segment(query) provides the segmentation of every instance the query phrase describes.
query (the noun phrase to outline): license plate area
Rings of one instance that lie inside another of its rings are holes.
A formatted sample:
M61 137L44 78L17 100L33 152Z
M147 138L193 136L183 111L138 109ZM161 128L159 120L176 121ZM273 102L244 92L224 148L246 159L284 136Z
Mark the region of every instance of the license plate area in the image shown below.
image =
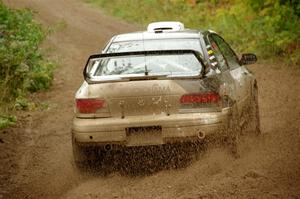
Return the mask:
M126 137L127 145L130 146L135 146L154 145L163 144L162 133L162 127L160 126L147 126L143 127L134 127L126 128Z

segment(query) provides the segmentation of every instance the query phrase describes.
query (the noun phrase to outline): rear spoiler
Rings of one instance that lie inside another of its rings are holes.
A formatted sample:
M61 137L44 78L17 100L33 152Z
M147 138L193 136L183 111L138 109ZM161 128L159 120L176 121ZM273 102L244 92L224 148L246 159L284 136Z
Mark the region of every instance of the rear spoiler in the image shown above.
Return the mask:
M95 81L91 80L88 70L88 66L91 59L101 58L110 57L128 56L135 55L142 55L146 56L153 55L163 55L190 54L194 54L197 59L201 64L203 67L199 75L204 75L206 69L206 65L205 65L200 53L194 50L156 50L154 51L139 51L129 52L111 53L97 54L91 55L88 59L84 68L83 73L84 78L87 83L96 83Z

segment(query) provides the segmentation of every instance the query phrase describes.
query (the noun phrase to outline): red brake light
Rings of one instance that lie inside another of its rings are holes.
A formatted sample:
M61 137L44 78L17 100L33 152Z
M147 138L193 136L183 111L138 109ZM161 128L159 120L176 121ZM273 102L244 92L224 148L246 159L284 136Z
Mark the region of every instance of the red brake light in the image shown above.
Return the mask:
M105 104L105 101L100 99L76 99L76 104L77 110L81 113L96 113L97 110L103 108Z
M203 103L218 103L220 99L220 97L218 93L212 92L206 92L208 93L203 93L189 94L183 95L180 100L180 103L183 104Z

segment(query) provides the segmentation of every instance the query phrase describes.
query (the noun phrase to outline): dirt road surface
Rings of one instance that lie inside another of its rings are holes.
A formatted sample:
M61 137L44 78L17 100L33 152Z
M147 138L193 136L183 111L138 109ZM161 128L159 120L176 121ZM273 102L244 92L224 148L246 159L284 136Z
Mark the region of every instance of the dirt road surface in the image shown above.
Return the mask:
M113 170L109 172L89 173L84 174L77 172L72 162L70 135L71 122L73 114L73 97L82 80L82 69L89 54L99 52L107 40L115 34L136 30L141 28L105 15L97 9L78 0L4 0L6 4L14 8L30 8L37 12L36 19L46 26L57 27L55 32L49 36L42 46L46 54L60 63L56 71L53 87L47 92L37 94L36 99L49 105L48 109L20 113L21 122L17 126L0 132L0 198L41 198L45 199L60 198L64 199L83 198L300 198L300 70L295 67L287 69L283 66L273 66L266 64L259 64L251 67L258 79L259 89L259 103L261 111L262 135L258 139L245 136L240 143L241 157L236 159L223 149L209 149L197 160L191 161L187 166L177 169L162 169L147 175L131 175Z

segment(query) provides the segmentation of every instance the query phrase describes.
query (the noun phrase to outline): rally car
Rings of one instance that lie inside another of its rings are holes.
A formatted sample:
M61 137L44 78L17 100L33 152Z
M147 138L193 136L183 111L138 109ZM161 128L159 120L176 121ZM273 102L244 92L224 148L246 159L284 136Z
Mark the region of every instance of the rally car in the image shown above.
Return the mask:
M181 22L156 22L149 24L146 31L123 34L115 36L108 42L101 54L91 55L88 60L83 72L84 80L75 97L75 114L72 127L72 140L75 163L80 164L90 159L100 157L96 154L124 147L151 146L162 146L168 144L183 142L203 141L217 135L228 139L231 146L236 146L237 138L243 126L251 124L252 132L260 133L258 104L257 97L257 83L254 76L245 65L255 63L257 59L254 54L242 54L240 59L226 41L214 31L208 30L196 30L186 29Z

